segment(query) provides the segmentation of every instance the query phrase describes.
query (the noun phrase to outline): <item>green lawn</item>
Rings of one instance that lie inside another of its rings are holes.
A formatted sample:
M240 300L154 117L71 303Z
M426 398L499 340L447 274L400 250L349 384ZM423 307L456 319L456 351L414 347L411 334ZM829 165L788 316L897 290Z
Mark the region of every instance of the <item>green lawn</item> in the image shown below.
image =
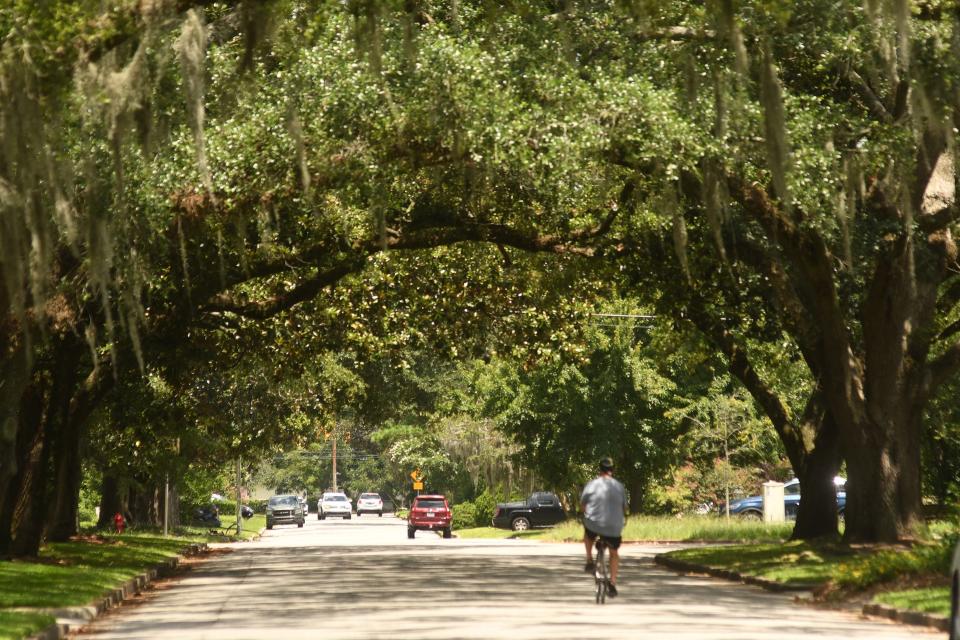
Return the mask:
M266 516L262 514L255 514L252 518L244 519L241 539L248 540L257 536L266 527ZM222 515L221 520L224 529L236 526L236 517L232 515ZM208 538L212 541L218 540L218 536Z
M635 516L628 518L623 534L623 540L631 542L677 541L742 542L777 542L787 539L792 531L792 523L777 525L766 525L762 523L706 516L682 518L647 516ZM522 536L553 542L569 542L582 540L583 526L578 520L569 520L553 528L526 532ZM458 530L457 535L464 538L508 538L516 535L512 531L487 527Z
M888 590L876 596L875 601L902 609L947 614L949 610L949 589L937 585L946 581L953 545L948 538L908 547L893 547L885 546L852 548L839 543L811 543L798 541L779 544L763 544L691 549L669 552L666 556L714 568L737 571L741 574L765 578L786 584L815 584L824 586L823 597L841 598L875 588ZM914 588L918 581L931 587Z
M454 531L456 536L462 538L504 539L515 538L542 538L547 532L547 530L535 530L520 532L516 532L506 529L502 529L491 527L477 527L473 528L458 529Z
M849 561L853 553L838 545L813 545L798 541L796 542L725 546L681 550L665 554L670 557L702 565L736 571L742 574L769 579L788 584L824 583L833 577L842 562Z
M147 569L177 554L187 543L197 541L196 537L165 537L152 533L129 532L122 535L103 535L100 541L80 541L49 544L42 549L39 560L0 562L0 607L51 607L84 605Z
M888 592L879 594L874 598L875 602L894 607L903 610L910 610L949 616L950 612L950 590L948 586L939 586Z
M54 618L48 615L7 611L0 610L0 640L16 640L32 634L46 627L54 622Z
M207 529L199 527L182 527L175 536L164 537L161 532L152 530L129 530L123 535L105 533L72 542L48 544L43 548L38 559L0 562L0 640L24 637L54 621L48 616L4 610L15 607L43 607L47 608L86 605L135 576L171 557L178 555L185 546L193 542L222 541L229 538L209 534ZM257 515L244 521L242 539L251 539L265 527L265 515ZM233 516L225 516L220 519L226 527L236 522Z

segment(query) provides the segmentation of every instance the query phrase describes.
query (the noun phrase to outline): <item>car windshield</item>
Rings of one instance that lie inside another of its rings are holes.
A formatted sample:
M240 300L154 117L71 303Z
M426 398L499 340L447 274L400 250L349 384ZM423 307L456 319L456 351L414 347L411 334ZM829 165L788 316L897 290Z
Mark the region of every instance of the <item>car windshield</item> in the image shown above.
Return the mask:
M346 497L341 495L339 496L335 495L333 496L328 496L323 499L326 501L331 501L329 502L340 501L347 501Z
M298 505L298 498L294 496L275 496L270 498L269 505L273 506L284 505Z
M414 508L419 508L423 509L432 508L444 508L445 506L444 501L440 500L419 500L415 502Z

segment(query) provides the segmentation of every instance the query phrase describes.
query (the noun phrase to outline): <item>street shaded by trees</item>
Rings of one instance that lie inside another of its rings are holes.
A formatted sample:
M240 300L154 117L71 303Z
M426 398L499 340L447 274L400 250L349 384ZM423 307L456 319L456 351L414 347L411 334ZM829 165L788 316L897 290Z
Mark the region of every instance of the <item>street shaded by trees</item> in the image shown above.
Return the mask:
M602 449L617 449L638 510L648 503L648 481L712 449L700 398L749 392L748 425L761 413L778 438L742 460L769 467L782 452L801 481L803 502L794 536L806 538L837 533L833 477L844 467L848 476L845 537L889 542L920 524L926 449L930 495L954 500L956 488L936 471L956 467L953 387L960 363L957 312L955 125L960 38L956 8L934 2L563 3L198 1L36 3L18 0L0 11L0 139L2 418L0 433L0 552L33 555L42 541L75 534L84 466L98 470L103 512L134 506L145 522L155 518L159 484L242 455L252 459L327 439L340 423L356 425L355 447L393 450L395 466L415 460L396 444L415 434L460 458L474 491L524 472L559 486ZM620 308L656 317L650 334L630 321L597 327L594 314ZM468 394L471 366L490 380ZM493 375L513 382L497 390Z

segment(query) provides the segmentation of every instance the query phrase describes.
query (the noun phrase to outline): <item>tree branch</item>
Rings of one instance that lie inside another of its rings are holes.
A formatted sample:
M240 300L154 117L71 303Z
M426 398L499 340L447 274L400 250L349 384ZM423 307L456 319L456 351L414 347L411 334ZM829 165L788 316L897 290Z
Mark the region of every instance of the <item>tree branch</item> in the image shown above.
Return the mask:
M427 228L388 236L385 242L378 238L371 238L357 248L356 252L319 271L290 290L259 301L244 301L227 292L217 293L201 306L201 311L208 313L230 313L254 319L268 318L316 296L321 290L337 282L348 275L363 270L367 257L385 250L420 250L452 245L463 242L481 242L493 244L502 248L507 246L526 251L593 256L594 247L575 243L594 239L607 233L621 208L616 206L601 223L591 228L574 231L567 236L526 234L505 225L472 223L455 226ZM248 280L291 270L289 261L261 264ZM323 263L324 246L328 251L329 245L320 245L305 252L299 258L303 260L308 257ZM626 202L632 194L633 187L628 184L621 193L621 201Z
M960 219L960 208L954 205L948 205L930 214L921 215L918 220L918 226L925 234L931 234L944 229Z
M885 123L893 122L893 116L865 79L855 70L841 63L837 63L837 69L843 79L847 81L850 87L864 102L868 109L874 117Z
M940 386L956 374L960 369L960 341L953 344L942 354L931 363L929 367L929 390L931 394Z

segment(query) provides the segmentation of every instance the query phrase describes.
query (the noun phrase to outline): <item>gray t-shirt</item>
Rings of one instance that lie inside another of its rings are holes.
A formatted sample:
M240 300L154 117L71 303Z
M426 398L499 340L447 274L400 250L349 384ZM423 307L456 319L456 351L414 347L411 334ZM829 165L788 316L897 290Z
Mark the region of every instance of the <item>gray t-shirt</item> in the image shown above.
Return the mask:
M605 476L600 476L588 482L581 495L581 504L585 506L584 523L587 528L598 534L611 537L620 537L625 521L624 514L627 507L627 501L625 489L622 483L611 477Z

